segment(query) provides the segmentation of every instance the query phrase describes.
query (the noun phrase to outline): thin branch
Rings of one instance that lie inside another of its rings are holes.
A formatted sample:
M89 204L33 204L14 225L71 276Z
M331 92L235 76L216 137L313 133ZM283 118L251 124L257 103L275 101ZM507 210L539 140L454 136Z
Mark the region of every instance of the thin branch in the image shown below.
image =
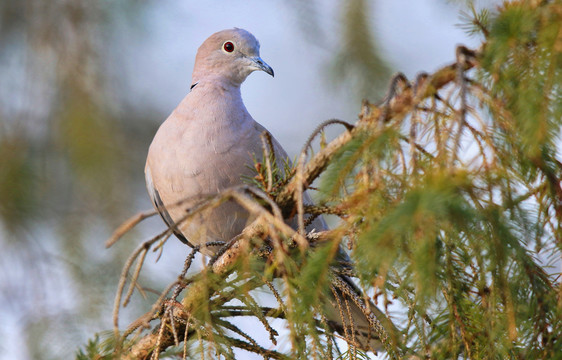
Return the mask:
M135 288L137 284L137 281L141 271L145 259L148 252L148 248L144 247L143 247L140 258L137 262L137 265L134 273L131 279L127 293L123 302L123 307L126 307L129 302Z
M273 159L275 159L275 154L273 145L270 132L265 131L259 135L262 142L262 147L264 154L264 159L266 167L267 175L267 186L266 190L268 193L272 191L273 185L273 172L272 170L270 150L271 148L271 154L273 154Z
M120 350L120 338L118 322L119 322L119 311L121 304L121 300L127 277L129 270L140 253L147 250L154 243L171 230L167 229L167 230L159 234L150 240L147 241L140 245L131 255L126 262L124 266L121 274L115 299L114 303L113 316L114 333L117 344L116 350L119 354Z
M261 355L265 358L284 360L290 360L291 358L281 353L274 350L269 350L262 347L258 345L254 345L235 338L225 336L225 340L229 342L231 345L241 349L256 353Z
M338 124L345 126L348 132L352 130L354 126L344 121L337 119L331 119L322 123L314 130L305 143L300 153L296 168L296 173L294 178L297 185L294 194L294 199L297 205L297 210L298 230L300 234L304 236L305 232L304 211L303 193L305 188L309 186L310 182L305 181L303 177L304 167L306 156L313 140L329 125Z
M139 223L148 218L158 214L159 211L153 210L151 211L141 212L133 216L120 225L114 232L110 238L106 241L105 246L107 248L111 247L114 244L125 234L135 227Z

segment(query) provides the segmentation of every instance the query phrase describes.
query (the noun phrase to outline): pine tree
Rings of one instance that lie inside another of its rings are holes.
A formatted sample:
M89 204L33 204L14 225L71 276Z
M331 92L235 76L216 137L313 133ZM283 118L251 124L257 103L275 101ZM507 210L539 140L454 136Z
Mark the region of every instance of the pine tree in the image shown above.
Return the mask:
M256 164L256 176L249 185L231 190L209 201L206 207L230 197L260 216L200 273L185 277L194 255L187 258L185 268L178 280L164 291L151 310L121 333L116 325L115 344L105 351L129 359L149 358L150 354L234 358L233 346L260 354L267 358L361 358L367 355L352 346L342 352L321 315L321 303L329 293L337 247L342 243L349 248L355 265L352 274L403 333L384 341L388 359L562 359L562 285L560 278L562 243L562 164L559 159L562 121L562 1L507 1L494 13L473 10L466 20L468 30L485 38L480 49L457 48L455 62L431 74L421 74L412 82L399 73L392 80L385 100L379 104L364 102L356 125L333 120L322 125L311 137L291 172L272 168L273 160ZM276 318L286 319L290 347L284 352L264 348L235 325L237 316L257 317L274 344L279 336L270 321ZM148 250L171 236L169 230L139 247L126 264L116 300L116 320L127 280L130 284L129 299ZM287 228L281 218L296 213L302 224L321 214L335 214L341 220L327 232L307 234ZM312 154L308 149L327 126L344 125L344 133ZM320 200L317 206L302 204L302 194L316 179ZM268 291L279 300L276 308L260 306L256 289ZM150 214L139 214L115 233L113 241ZM160 322L152 332L145 329L147 325L158 318ZM265 159L273 155L264 138ZM136 260L136 270L131 278L126 277ZM90 343L87 350L90 355L96 344ZM175 300L183 289L181 303Z

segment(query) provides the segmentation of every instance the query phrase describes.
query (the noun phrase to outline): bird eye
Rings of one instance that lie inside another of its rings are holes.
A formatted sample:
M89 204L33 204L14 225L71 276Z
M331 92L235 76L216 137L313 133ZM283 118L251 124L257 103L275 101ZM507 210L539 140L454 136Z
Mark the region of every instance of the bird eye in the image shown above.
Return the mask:
M230 52L229 53L234 51L234 44L232 42L228 41L223 44L223 48L226 52Z

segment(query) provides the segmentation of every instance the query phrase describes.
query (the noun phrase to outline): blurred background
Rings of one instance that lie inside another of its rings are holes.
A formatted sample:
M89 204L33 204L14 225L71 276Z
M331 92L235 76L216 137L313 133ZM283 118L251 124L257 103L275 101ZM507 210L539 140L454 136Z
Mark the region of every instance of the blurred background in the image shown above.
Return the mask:
M457 43L476 48L481 39L469 37L459 26L467 1L425 0L389 0L185 1L0 0L0 359L68 359L95 333L111 329L113 299L122 265L130 250L165 227L157 217L146 222L111 249L105 249L104 242L121 222L139 211L151 208L144 186L144 161L149 144L158 126L189 91L195 52L202 41L214 32L235 26L249 30L261 41L261 57L276 70L274 79L261 72L251 75L242 88L243 97L249 112L275 135L294 157L312 130L322 121L336 117L354 123L362 98L379 101L392 73L399 70L411 78L421 71L431 72L453 60ZM174 280L181 269L188 248L172 240L157 263L155 254L147 262L151 265L143 272L142 283L158 291ZM136 299L121 321L121 325L145 312L153 299ZM476 7L495 7L494 0L476 2Z

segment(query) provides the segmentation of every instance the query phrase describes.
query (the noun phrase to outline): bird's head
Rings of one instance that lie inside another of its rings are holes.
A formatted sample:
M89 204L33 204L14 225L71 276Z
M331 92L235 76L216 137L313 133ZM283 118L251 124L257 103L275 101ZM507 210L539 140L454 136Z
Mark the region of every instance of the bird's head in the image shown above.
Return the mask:
M204 76L218 77L224 80L228 80L236 85L240 85L252 71L260 70L274 76L274 72L272 68L260 58L259 50L260 46L259 42L250 32L237 28L217 32L205 40L198 50L196 57L193 75L193 81L197 82Z

